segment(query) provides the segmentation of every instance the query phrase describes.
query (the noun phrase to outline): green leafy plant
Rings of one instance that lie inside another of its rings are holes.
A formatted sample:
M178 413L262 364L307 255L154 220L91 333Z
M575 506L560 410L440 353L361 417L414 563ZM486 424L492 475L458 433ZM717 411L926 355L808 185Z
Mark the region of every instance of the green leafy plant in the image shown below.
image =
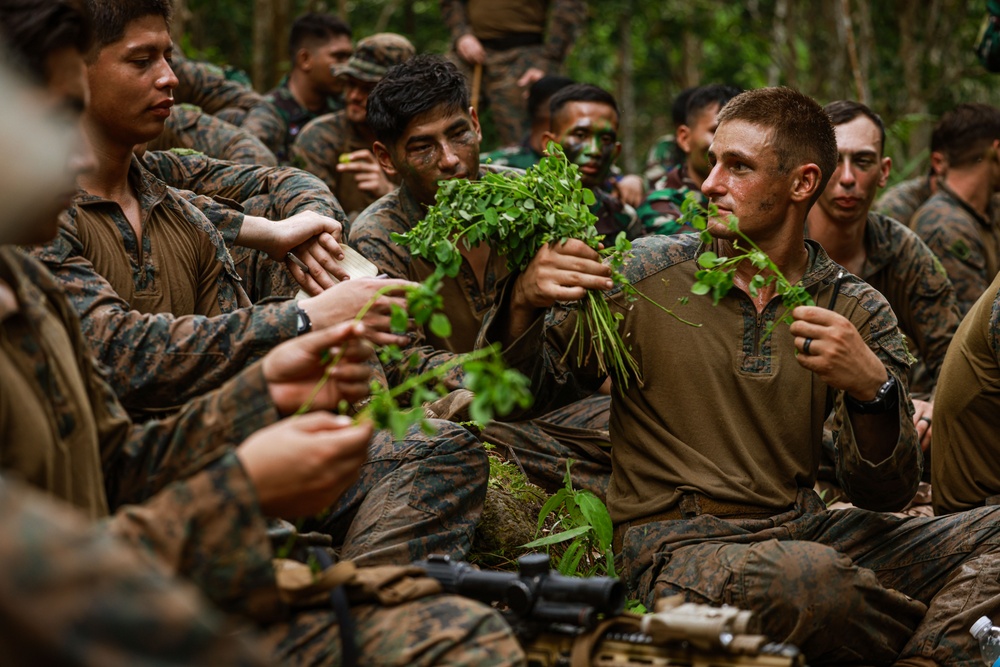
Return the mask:
M544 504L539 514L537 530L541 531L550 515L555 515L556 521L552 533L523 545L524 550L545 547L553 559L557 570L563 575L592 576L597 575L616 576L612 545L613 525L605 504L590 491L573 489L570 473L572 460L568 460L564 487L551 496ZM570 543L560 555L549 550L551 546L566 542Z
M581 184L577 166L569 163L558 144L550 143L547 149L549 155L524 173L489 173L476 181L457 179L440 182L434 206L430 207L425 218L406 234L392 234L393 241L407 245L413 253L435 263L450 276L456 276L462 263L459 241L469 249L487 240L505 258L511 271L523 270L545 244L573 239L582 240L608 260L614 283L621 287L627 300L635 300L636 292L620 271L631 250L631 244L622 232L612 247L602 248L600 235L594 226L598 219L588 208L595 204L594 193ZM626 387L630 377L638 377L638 366L618 332L619 313L613 313L601 294L589 292L580 310L574 337L577 341L578 362L582 363L595 353L601 371L613 373L615 380Z
M748 261L757 271L750 281L747 288L752 297L756 297L762 289L773 284L776 292L781 298L785 309L780 316L770 323L764 334L764 338L768 337L779 323L790 324L793 320L790 312L796 307L802 305L814 305L814 299L801 284L791 284L769 256L740 229L738 219L731 215L725 225L738 236L731 243L732 253L721 257L712 251L702 251L697 260L700 268L695 274L695 282L691 288L692 293L699 295L712 295L714 306L733 288L733 276L738 266ZM709 203L707 207L702 206L693 194L689 194L682 206L682 220L699 231L702 242L706 244L713 242L713 238L707 229L709 220L720 216L716 204Z
M402 438L412 426L420 423L427 433L432 430L424 415L423 405L442 397L449 392L440 380L453 369L461 365L464 370L464 385L475 395L469 409L474 421L485 423L497 416L508 413L516 406L527 407L532 401L527 378L504 364L498 344L455 357L425 372L411 376L397 386L386 388L374 381L371 386L371 397L355 417L356 421L370 419L378 429L390 429L396 439ZM397 333L406 332L410 317L417 325L428 326L437 336L446 337L451 333L450 321L439 310L444 304L439 292L443 275L439 269L421 284L406 288L407 309L393 305L390 327ZM379 358L384 364L394 360L412 368L416 358L393 344L379 350ZM342 356L338 355L327 360L327 370L297 414L308 412L316 396L325 384L331 371ZM400 289L394 285L376 291L355 317L360 322L381 296Z

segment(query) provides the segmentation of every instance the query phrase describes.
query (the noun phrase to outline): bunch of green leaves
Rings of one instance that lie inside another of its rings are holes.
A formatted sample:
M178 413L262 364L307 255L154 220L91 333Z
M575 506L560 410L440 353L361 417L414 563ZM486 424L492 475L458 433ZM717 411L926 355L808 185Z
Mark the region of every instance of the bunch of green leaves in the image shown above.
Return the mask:
M695 274L695 282L691 288L692 293L699 295L711 294L714 306L733 288L733 277L737 267L747 261L758 271L753 276L747 286L750 296L756 297L762 289L773 284L776 292L782 299L784 310L780 316L770 323L764 334L764 338L768 337L779 323L792 324L791 310L800 305L814 305L814 299L801 284L790 282L766 253L739 228L739 220L731 214L725 224L737 237L731 241L732 253L722 256L712 251L702 251L697 260L700 268ZM709 220L718 219L719 211L714 202L702 207L694 194L689 193L682 205L682 221L699 231L702 242L709 245L714 239L707 228Z
M469 409L474 420L485 424L496 416L509 413L515 406L528 407L532 399L525 376L505 366L498 345L456 356L422 373L410 376L403 382L389 389L373 381L369 400L355 418L357 422L369 418L377 428L391 430L396 439L402 438L413 425L420 424L426 433L434 432L423 411L424 404L439 399L449 392L441 380L454 368L462 365L464 372L464 385L475 395ZM426 326L438 336L447 337L451 332L450 321L441 311L443 300L439 293L443 275L439 269L422 283L406 288L407 309L392 305L391 327L395 333L405 333L411 319L417 326ZM405 367L414 368L416 355L407 353L396 345L388 345L378 350L381 363L398 362ZM340 360L341 354L327 360L328 372L323 375L308 400L300 408L297 414L306 413L329 377L329 372ZM355 317L360 322L380 297L400 289L394 285L377 290Z
M570 473L572 460L568 460L564 487L551 496L542 507L539 514L537 530L541 531L551 513L557 519L552 533L523 545L525 549L545 548L554 561L557 571L566 576L616 576L612 544L613 534L613 524L605 504L590 491L573 489ZM561 555L549 551L552 545L570 542Z
M590 209L596 202L593 192L582 185L577 166L570 163L558 145L550 142L547 148L548 156L522 174L514 172L488 173L476 181L457 179L440 182L435 202L422 221L406 234L392 234L392 241L407 245L412 253L434 263L450 276L456 276L462 263L459 241L469 249L485 241L504 256L511 271L522 271L545 244L573 239L582 240L608 260L614 283L621 286L626 300L634 300L636 293L620 271L631 250L631 244L622 232L611 247L601 248L602 236L596 230L597 219ZM578 343L578 362L583 363L595 352L600 371L613 373L616 381L627 387L630 377L637 377L638 366L618 332L621 314L613 312L601 295L590 293L581 308L574 337Z

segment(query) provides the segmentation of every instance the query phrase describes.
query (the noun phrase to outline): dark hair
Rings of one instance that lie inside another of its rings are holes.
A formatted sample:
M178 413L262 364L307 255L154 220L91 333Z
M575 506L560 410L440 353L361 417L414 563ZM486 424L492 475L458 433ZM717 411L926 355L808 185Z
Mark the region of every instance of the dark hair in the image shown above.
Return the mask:
M859 102L848 100L839 100L827 104L824 108L834 126L838 126L852 121L860 116L864 116L871 120L877 127L880 133L880 151L884 156L886 133L884 123L880 116L867 106Z
M723 84L710 84L695 88L688 98L685 108L683 124L693 126L702 112L717 103L720 110L731 99L743 91L739 88Z
M671 112L672 121L675 128L686 123L687 111L687 105L693 93L698 90L699 86L692 86L681 91L674 99L672 103Z
M527 108L529 118L534 120L538 112L543 106L547 102L551 99L553 95L562 89L574 84L574 80L567 77L546 75L532 84L529 89Z
M946 157L949 167L961 167L975 162L982 157L987 147L994 141L1000 138L1000 109L987 104L977 103L959 104L955 109L944 114L933 130L932 141L932 149L942 152Z
M574 102L593 102L608 105L614 110L616 116L621 117L614 95L595 85L579 83L563 88L553 95L549 103L550 111L553 121L560 110L568 104Z
M8 48L14 67L43 84L48 79L47 61L54 52L67 48L74 48L82 54L86 54L90 47L92 28L89 13L80 0L0 0L0 35Z
M121 39L130 23L150 15L162 17L169 30L172 14L171 0L86 0L94 28L94 47L98 50Z
M316 43L324 43L337 36L343 35L349 38L353 37L351 26L338 17L328 14L311 12L299 16L292 24L288 45L290 60L294 62L296 53L302 48L309 48Z
M720 112L718 119L720 124L731 121L742 121L773 130L773 143L778 162L778 170L785 174L796 166L814 162L821 170L821 180L813 201L823 192L838 164L838 151L835 132L829 117L820 105L811 98L797 91L784 87L771 87L746 91L730 100Z
M390 145L402 137L411 120L420 115L441 106L445 112L465 113L470 107L469 94L466 79L454 64L437 55L421 54L390 68L369 94L366 121L379 142Z

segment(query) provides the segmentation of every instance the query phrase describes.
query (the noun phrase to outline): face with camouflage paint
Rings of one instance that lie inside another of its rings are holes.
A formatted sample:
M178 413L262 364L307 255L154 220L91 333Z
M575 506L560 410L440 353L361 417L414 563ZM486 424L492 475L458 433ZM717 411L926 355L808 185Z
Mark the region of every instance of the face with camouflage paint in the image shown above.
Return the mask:
M568 103L556 112L552 119L551 131L545 134L544 144L551 140L560 144L570 161L578 165L583 184L589 188L598 187L605 181L621 149L617 139L618 115L611 106L598 102L574 101Z
M462 110L450 109L442 104L413 118L408 124L404 133L391 147L376 141L372 147L376 157L385 172L392 178L398 174L420 203L428 206L434 203L439 181L457 178L477 178L479 170L479 149L482 136L477 115L474 109Z

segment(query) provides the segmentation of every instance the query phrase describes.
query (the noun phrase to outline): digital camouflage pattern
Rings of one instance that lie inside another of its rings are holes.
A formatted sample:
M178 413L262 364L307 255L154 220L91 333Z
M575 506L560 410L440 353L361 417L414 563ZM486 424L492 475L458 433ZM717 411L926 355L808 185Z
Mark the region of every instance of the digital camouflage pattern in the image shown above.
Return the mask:
M920 176L899 183L885 190L875 203L872 209L876 212L896 220L907 226L912 228L911 222L913 215L922 204L933 195L929 176Z
M637 210L637 214L646 233L665 235L694 232L693 228L680 222L682 205L688 194L692 192L696 194L698 202L704 207L709 202L701 192L701 188L691 179L685 163L676 166L659 179L653 183L651 190Z
M838 479L852 501L871 510L894 510L906 504L917 489L921 460L909 401L898 402L899 439L891 456L875 464L860 453L843 401L843 392L832 390L796 362L796 349L788 327L781 324L765 337L770 323L785 309L777 296L760 311L746 293L735 288L714 307L710 298L689 295L701 250L723 251L716 242L704 249L695 235L641 237L633 245L633 258L623 267L626 278L648 298L626 303L617 289L605 294L612 311L623 314L618 329L642 370L642 381L615 387L610 420L610 436L613 473L608 492L608 510L618 526L673 512L686 492L694 491L713 502L769 515L791 506L800 487L812 488L820 461L823 423L832 406L836 413ZM575 322L577 304L557 304L503 352L506 362L530 378L535 405L505 417L513 421L536 416L591 395L605 380L592 355L579 367L575 348L566 350ZM883 297L860 279L850 275L840 285L836 311L849 319L905 392L908 357L893 314ZM821 303L830 303L839 268L814 241L806 241L811 263L800 283ZM481 343L503 339L501 314L512 284L509 280L481 330ZM674 308L676 315L703 326L690 326L653 304ZM781 419L775 419L776 406L781 406Z
M339 111L344 108L343 100L336 96L328 96L325 108L315 112L305 108L295 99L288 87L288 79L287 74L275 88L268 92L264 97L270 111L270 125L282 127L280 133L265 139L265 142L276 156L281 164L288 164L291 159L291 147L299 133L310 121L322 115Z
M188 316L178 317L168 313L139 313L95 267L95 259L81 239L82 224L106 224L109 219L122 230L123 246L135 267L140 267L134 234L117 204L98 201L83 193L60 220L59 235L50 243L29 249L58 279L82 321L85 340L108 374L108 380L130 413L175 407L218 386L279 343L297 335L297 316L294 302L272 303L250 307L226 247L240 231L232 210L209 199L168 188L135 162L131 169L145 219L174 217L174 224L192 224L209 236L225 269L219 273L218 308L222 314L214 317ZM134 281L157 281L158 277L146 248L144 271L135 270ZM220 220L212 220L202 211L219 208Z
M941 261L954 287L960 313L964 316L987 288L1000 269L1000 220L982 216L963 201L943 183L939 183L937 192L914 213L911 226Z
M655 596L681 594L690 602L716 605L729 604L756 611L764 635L801 647L810 664L978 665L980 660L978 643L968 630L980 615L995 616L1000 608L1000 552L1000 509L987 508L939 518L905 517L856 509L828 510L810 489L803 489L792 509L766 519L715 516L693 512L676 520L654 522L632 528L624 535L625 578L631 591L649 604Z
M964 318L949 348L941 374L935 401L931 478L934 491L933 500L935 513L958 512L983 505L1000 505L1000 449L995 446L997 433L1000 428L1000 396L996 389L1000 384L1000 274L985 293Z
M193 105L182 104L173 107L161 135L147 144L147 150L157 151L175 148L192 149L221 160L253 165L272 167L278 164L274 156L260 140L248 132L219 118L206 114Z
M382 79L391 67L406 61L415 55L415 48L407 38L395 33L378 33L364 38L358 42L353 52L346 63L334 67L335 74L339 77L350 77L366 83L376 83Z
M201 108L204 112L237 125L262 141L273 152L285 130L276 113L264 100L262 96L250 88L227 77L223 69L215 65L185 58L175 49L171 66L178 79L178 85L174 90L175 102L192 104Z
M678 165L678 150L675 135L671 133L658 138L647 153L646 164L643 174L644 183L647 191L652 191L656 188L655 184L663 178Z
M498 149L494 151L480 155L480 163L525 170L538 164L543 156L535 151L527 143L523 142L518 145Z
M46 323L49 336L61 332L68 354L56 348L29 358L36 368L22 376L36 386L23 394L33 401L44 400L62 410L50 427L55 433L66 422L90 435L75 445L100 452L109 504L115 512L103 526L105 548L113 536L162 570L188 578L219 607L255 623L264 632L266 649L283 664L336 665L340 649L336 617L330 610L292 611L280 599L276 584L271 543L252 487L231 446L278 417L258 363L219 390L189 404L176 416L140 425L131 424L87 352L71 308L42 265L9 249L0 249L0 259L26 302L28 326L4 321L30 351L33 325ZM128 558L86 559L86 541L76 539L30 561L31 572L0 583L0 600L13 590L14 599L32 590L37 595L10 608L37 619L51 635L50 650L65 649L67 640L76 639L81 661L105 642L123 638L122 632L144 617L141 612L120 615L142 600L144 611L184 610L184 615L170 614L143 628L164 626L160 634L127 637L157 651L160 662L175 652L191 651L236 645L211 641L223 622L207 611L197 632L177 636L170 633L200 608L163 585L155 597L133 582L129 590L119 590L129 581ZM470 600L439 596L389 608L370 605L356 609L357 638L365 664L524 664L521 649L495 611ZM454 474L443 477L423 461L408 460L378 479L385 493L367 515L362 511L348 536L357 540L343 549L357 552L407 527L407 520L418 520L421 540L439 525L432 520L451 494L471 493ZM90 575L77 580L109 588L109 597L75 600L68 585L46 591L44 577L83 571ZM485 490L486 455L455 436L459 426L446 424L447 463L478 458L482 472L479 503ZM0 561L16 572L17 535L39 544L44 535L34 523L30 531L9 535L0 546ZM93 400L71 402L59 399L61 385L74 375L81 376ZM0 428L13 433L23 412L4 410ZM60 611L76 621L85 609L87 621L66 629L54 622ZM126 592L138 600L122 608L106 606ZM476 513L460 511L453 515L472 531ZM118 578L94 579L109 572L99 568L117 565ZM5 467L10 449L22 443L4 438ZM388 560L412 557L398 551L380 554ZM41 310L56 315L57 325L37 317ZM86 632L100 630L102 620L111 625L101 634L90 637ZM4 488L0 488L0 505L7 507ZM387 471L382 455L371 457ZM38 433L32 433L31 447L39 445ZM17 520L16 514L4 512L6 521ZM383 517L389 506L397 511ZM427 557L421 549L413 557Z
M71 664L86 667L131 667L153 665L184 667L264 667L263 648L244 634L236 633L233 621L209 606L193 587L169 576L162 567L146 560L80 515L25 486L9 480L0 482L0 562L3 575L0 579L0 643L10 664Z
M244 213L273 220L282 220L304 211L312 211L340 221L346 238L348 221L336 198L317 177L305 171L290 167L267 168L260 166L234 165L205 156L174 151L160 152L146 152L141 159L143 164L152 174L172 187L208 197L221 198L243 210L231 209L227 212L225 202L209 216L215 222L227 215L234 219L232 223L222 223L222 228L237 230ZM300 288L283 263L272 260L264 253L235 245L235 235L224 235L237 272L250 300L255 303L270 297L293 297Z
M450 31L453 45L462 35L472 34L481 40L500 37L494 18L500 15L515 15L523 18L515 31L519 34L538 33L538 44L497 50L485 45L486 57L482 69L482 103L488 105L494 121L501 146L516 145L530 129L523 89L516 83L529 68L537 68L550 75L558 74L579 30L587 15L586 4L580 0L551 0L536 12L537 2L526 3L521 0L504 0L500 2L481 0L471 0L480 6L470 8L469 0L440 0L442 18ZM452 59L472 82L472 67L456 54L452 54ZM538 18L529 25L523 17L530 16ZM481 22L470 19L470 15L487 19Z
M360 150L372 150L372 141L364 136L361 128L349 121L344 111L317 117L303 127L291 147L291 163L319 177L334 194L350 218L354 218L377 199L371 193L359 190L354 174L341 174L336 170L341 156Z
M573 479L576 487L590 489L603 498L610 470L603 464L607 459L607 402L579 404L553 415L546 415L536 423L494 428L487 425L482 440L509 448L527 468L543 473L536 482L550 488L559 488L566 467L549 468L550 463L571 457L581 460L589 454L592 458L574 469ZM416 356L416 365L409 369L390 367L385 369L391 386L402 382L408 373L420 373L437 366L473 349L483 318L492 306L499 284L509 274L504 258L493 251L488 259L482 283L478 280L468 262L463 260L457 278L445 278L441 291L452 326L452 336L440 338L428 330L417 330L414 344L405 351ZM410 254L408 248L392 241L391 234L408 232L426 213L404 183L398 190L383 197L362 213L354 223L351 244L390 277L418 281L424 281L435 269L432 263ZM463 375L461 367L456 367L441 380L450 391L462 387ZM480 171L503 171L500 167L483 166Z

